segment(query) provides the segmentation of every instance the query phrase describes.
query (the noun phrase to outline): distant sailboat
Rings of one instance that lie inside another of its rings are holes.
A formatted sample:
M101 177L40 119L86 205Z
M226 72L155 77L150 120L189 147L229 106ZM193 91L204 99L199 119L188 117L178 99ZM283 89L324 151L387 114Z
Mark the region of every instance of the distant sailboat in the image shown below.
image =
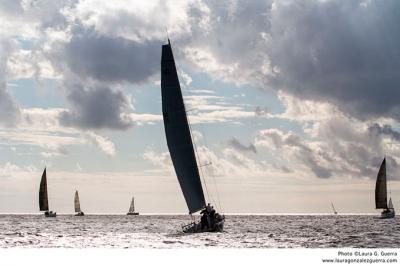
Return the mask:
M395 212L391 198L390 197L389 204L387 202L387 188L386 167L386 158L384 158L381 164L377 177L375 191L375 199L376 209L384 209L381 214L381 218L394 218L395 216Z
M137 212L135 212L134 201L134 197L132 197L131 204L128 212L127 215L139 215L139 213Z
M42 175L40 184L39 195L39 203L40 211L44 211L45 217L56 217L56 212L50 211L49 210L48 198L47 185L47 181L46 168L45 168Z
M76 212L75 216L84 216L84 212L82 210L81 212L80 204L79 195L77 190L75 193L74 201L74 205L75 211Z
M195 155L192 139L177 73L170 41L168 40L168 44L162 45L161 74L162 111L167 144L177 177L187 205L190 214L200 211L210 213L211 205L206 210L206 204ZM212 214L213 223L209 223L207 227L204 226L204 222L200 223L195 222L183 227L183 232L223 231L224 215L215 214L215 210Z
M332 202L331 201L332 210L333 208L333 212L336 216L338 214Z

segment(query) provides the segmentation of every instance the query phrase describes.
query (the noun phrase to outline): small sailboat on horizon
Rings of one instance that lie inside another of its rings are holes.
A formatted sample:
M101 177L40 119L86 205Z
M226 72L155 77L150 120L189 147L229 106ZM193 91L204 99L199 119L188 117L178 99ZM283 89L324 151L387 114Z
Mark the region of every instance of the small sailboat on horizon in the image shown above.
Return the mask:
M125 215L139 215L139 213L137 212L135 212L135 197L132 197L131 204L131 206L129 206L129 210L127 214Z
M139 215L139 213L137 212L135 212L134 201L134 197L132 197L131 204L128 212L127 215Z
M46 217L56 217L56 212L50 211L49 210L48 198L47 183L47 179L46 168L45 166L41 179L39 191L39 203L40 211L44 211L45 218Z
M389 218L394 218L395 216L395 212L391 198L389 200L389 204L387 201L387 186L386 165L386 157L385 157L382 162L378 173L376 182L375 191L375 201L376 209L383 209L382 213L380 218L384 219Z
M84 213L85 212L81 211L80 204L79 195L77 190L76 189L74 200L74 208L76 213L75 216L84 216Z
M332 202L331 203L331 204L333 211L333 212L336 216L338 213L335 208Z
M167 143L168 148L173 165L191 217L192 214L200 211L203 215L200 222L193 222L182 227L183 231L188 233L211 232L221 232L223 228L225 217L215 212L211 206L206 204L197 162L191 133L186 112L171 46L169 38L167 44L162 45L161 70L161 81L162 109L164 126Z

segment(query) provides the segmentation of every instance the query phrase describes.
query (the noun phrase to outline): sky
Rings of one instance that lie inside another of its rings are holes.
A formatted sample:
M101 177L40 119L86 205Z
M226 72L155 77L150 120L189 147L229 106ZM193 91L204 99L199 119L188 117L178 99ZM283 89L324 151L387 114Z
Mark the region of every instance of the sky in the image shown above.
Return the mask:
M385 155L387 160L388 187L395 207L400 205L400 66L399 1L346 0L264 1L209 1L205 0L167 1L31 0L2 0L0 4L0 159L0 213L38 213L38 189L43 168L47 169L50 208L61 213L72 213L74 191L79 190L82 210L88 213L123 213L128 210L131 197L135 196L136 210L142 213L188 213L187 208L172 166L166 143L161 113L160 71L161 47L170 38L186 107L196 146L206 199L224 213L329 213L331 201L340 213L376 213L374 202L374 185L379 166Z

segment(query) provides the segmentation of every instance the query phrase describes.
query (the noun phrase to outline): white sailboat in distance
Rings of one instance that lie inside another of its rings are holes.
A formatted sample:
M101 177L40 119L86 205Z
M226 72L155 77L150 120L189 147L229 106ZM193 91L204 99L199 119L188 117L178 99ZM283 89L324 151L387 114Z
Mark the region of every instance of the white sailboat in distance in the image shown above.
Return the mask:
M79 195L77 190L75 193L74 201L74 205L75 211L76 212L75 216L84 216L84 212L82 210L81 212L80 204Z
M200 222L193 222L182 227L183 231L193 233L209 231L222 231L224 223L225 217L217 213L209 203L206 207L206 203L201 182L191 134L186 112L176 68L170 41L168 38L168 44L162 45L161 72L161 83L162 107L164 126L167 144L175 171L190 214L200 211L203 215Z
M375 201L376 209L383 209L382 213L380 218L384 219L389 218L394 218L395 216L395 212L391 198L390 197L389 204L387 202L387 187L386 166L386 158L384 158L381 164L377 177L375 189Z
M137 212L135 212L134 201L134 197L132 197L131 204L128 212L127 215L139 215L139 213Z

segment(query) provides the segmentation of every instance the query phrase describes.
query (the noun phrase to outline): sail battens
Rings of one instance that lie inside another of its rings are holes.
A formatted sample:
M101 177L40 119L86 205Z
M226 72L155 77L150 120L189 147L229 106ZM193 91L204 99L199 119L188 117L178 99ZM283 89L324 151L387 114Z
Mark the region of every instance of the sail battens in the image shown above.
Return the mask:
M40 184L39 193L39 203L40 211L48 211L49 209L48 199L47 186L47 181L46 168L45 168L42 175Z
M188 122L176 68L170 43L162 46L161 75L162 111L167 144L176 174L187 205L190 213L193 213L201 209L205 206L205 200L198 169Z
M386 173L386 158L384 158L381 164L377 177L375 191L375 200L376 208L379 209L381 208L386 209L388 208L387 203L387 194Z
M81 212L79 197L78 191L76 191L75 194L74 200L74 204L75 212Z

